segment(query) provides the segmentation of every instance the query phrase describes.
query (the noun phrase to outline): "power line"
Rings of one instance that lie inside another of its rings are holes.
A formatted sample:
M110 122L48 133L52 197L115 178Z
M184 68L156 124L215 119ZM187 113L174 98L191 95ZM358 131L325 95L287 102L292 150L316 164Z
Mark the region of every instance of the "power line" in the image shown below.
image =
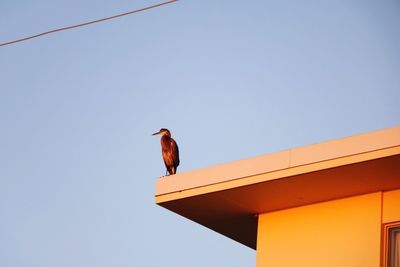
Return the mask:
M0 43L0 46L4 46L16 43L21 42L43 36L49 34L62 31L69 30L74 28L83 27L92 24L114 19L131 14L140 12L154 8L173 3L173 2L177 2L179 0L172 0L150 6L135 10L120 14L100 19L87 22L70 26L65 27L47 31L45 32L15 40L3 43Z

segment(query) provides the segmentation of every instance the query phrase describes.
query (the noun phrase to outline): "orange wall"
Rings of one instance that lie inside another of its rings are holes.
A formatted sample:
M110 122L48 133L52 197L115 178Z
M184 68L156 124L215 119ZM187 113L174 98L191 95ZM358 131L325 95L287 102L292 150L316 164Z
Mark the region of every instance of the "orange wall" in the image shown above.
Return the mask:
M259 215L257 246L257 267L286 267L290 266L303 267L323 266L328 267L379 267L381 254L381 234L382 224L391 222L400 221L400 190L380 192L310 205L274 212Z
M383 194L383 204L382 221L383 223L387 223L391 222L400 221L400 190L393 190L395 191L391 191L385 192Z
M259 222L257 246L257 267L286 267L290 266L303 267L323 266L328 267L379 267L380 259L381 204L381 192L316 204L259 215Z

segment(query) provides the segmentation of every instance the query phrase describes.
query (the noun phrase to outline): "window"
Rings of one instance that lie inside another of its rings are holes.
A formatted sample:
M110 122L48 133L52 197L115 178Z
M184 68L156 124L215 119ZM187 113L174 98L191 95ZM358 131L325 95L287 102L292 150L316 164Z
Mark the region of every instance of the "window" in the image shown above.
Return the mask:
M384 250L384 262L383 266L386 267L400 267L400 222L384 225L384 242L383 246Z

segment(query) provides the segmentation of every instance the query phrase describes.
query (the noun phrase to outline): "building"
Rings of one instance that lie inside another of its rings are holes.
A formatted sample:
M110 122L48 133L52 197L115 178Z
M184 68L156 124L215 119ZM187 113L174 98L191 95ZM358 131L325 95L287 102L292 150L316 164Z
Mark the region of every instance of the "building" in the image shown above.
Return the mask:
M382 130L251 158L239 161L160 178L157 182L155 199L157 204L256 250L256 267L320 266L329 267L398 267L400 254L400 126Z

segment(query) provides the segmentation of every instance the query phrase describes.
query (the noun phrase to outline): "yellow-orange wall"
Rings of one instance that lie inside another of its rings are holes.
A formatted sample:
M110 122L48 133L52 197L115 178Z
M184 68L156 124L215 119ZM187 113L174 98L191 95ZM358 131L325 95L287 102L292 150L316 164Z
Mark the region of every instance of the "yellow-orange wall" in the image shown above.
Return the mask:
M400 190L385 192L380 192L305 206L263 214L259 215L257 246L257 267L311 267L315 266L332 267L379 267L381 258L381 235L382 223L400 221Z
M395 191L391 191L385 192L383 194L383 203L382 222L384 223L388 223L398 221L400 221L400 190L393 190Z

